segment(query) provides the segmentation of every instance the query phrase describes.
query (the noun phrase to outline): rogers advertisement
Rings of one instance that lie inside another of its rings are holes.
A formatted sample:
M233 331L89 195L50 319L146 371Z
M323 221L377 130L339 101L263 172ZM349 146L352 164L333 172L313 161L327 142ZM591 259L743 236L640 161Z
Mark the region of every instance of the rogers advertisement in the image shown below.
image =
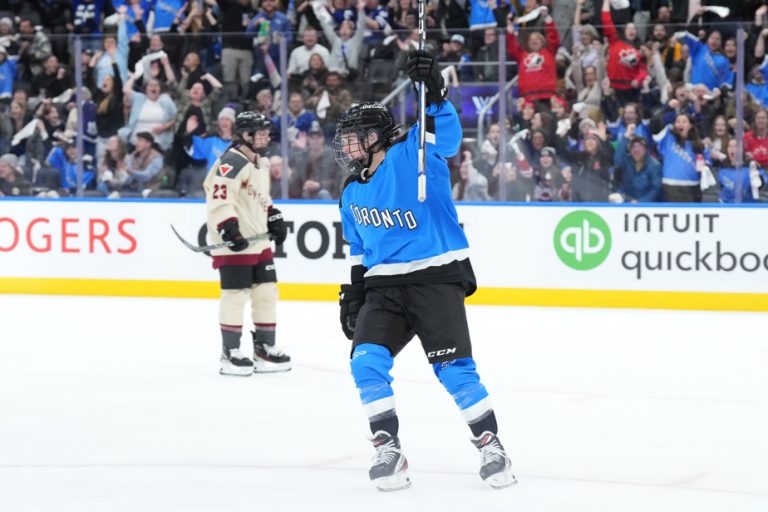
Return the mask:
M472 205L458 205L459 216L470 242L472 262L481 288L670 291L768 294L768 238L764 228L767 210L763 207L671 206L614 207L585 205ZM187 250L174 236L171 225L188 241L199 246L204 243L205 204L191 201L0 200L0 278L63 278L215 282L219 279L207 256ZM336 284L347 281L350 270L336 202L278 202L290 229L286 244L275 251L279 281L286 283L307 284Z

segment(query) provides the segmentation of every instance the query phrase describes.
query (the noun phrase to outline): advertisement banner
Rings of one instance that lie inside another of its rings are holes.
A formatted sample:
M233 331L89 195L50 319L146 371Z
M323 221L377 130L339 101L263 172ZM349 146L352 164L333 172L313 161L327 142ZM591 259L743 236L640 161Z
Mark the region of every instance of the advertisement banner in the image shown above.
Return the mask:
M709 294L708 305L731 300L731 296L710 294L749 294L749 309L768 310L768 238L761 229L766 210L762 207L674 206L512 205L458 205L459 218L470 242L470 253L480 289L475 299L485 303L515 304L610 305L620 299L622 305L652 305L661 295L643 295L645 302L635 300L643 293L668 293L664 304L675 308L675 300L690 300L690 296L669 294ZM142 281L136 295L156 281L158 290L148 295L207 296L217 293L217 273L206 255L190 251L171 233L172 224L189 243L205 245L205 206L202 202L172 201L5 201L0 202L0 292L24 293L25 283L35 284L34 293L46 293L45 280L100 280L101 285L88 288L96 293L112 281ZM334 299L338 284L349 279L348 249L343 237L336 202L280 202L289 230L287 242L275 252L279 282L291 298ZM58 281L61 294L78 281ZM204 291L193 292L196 284L205 285Z
M715 207L588 207L569 205L563 206L496 207L468 206L459 208L459 215L472 246L472 257L479 280L491 286L512 287L618 290L648 290L768 293L768 237L758 228L764 221L766 210L760 207L729 208Z
M170 202L141 200L136 202L80 201L0 201L0 277L125 279L180 281L218 281L218 273L212 269L210 257L190 251L176 238L171 229L172 224L184 239L196 245L205 245L205 204L201 202L176 201ZM279 279L284 282L301 283L336 283L348 276L348 267L337 207L326 203L282 204L289 233L285 245L276 250Z

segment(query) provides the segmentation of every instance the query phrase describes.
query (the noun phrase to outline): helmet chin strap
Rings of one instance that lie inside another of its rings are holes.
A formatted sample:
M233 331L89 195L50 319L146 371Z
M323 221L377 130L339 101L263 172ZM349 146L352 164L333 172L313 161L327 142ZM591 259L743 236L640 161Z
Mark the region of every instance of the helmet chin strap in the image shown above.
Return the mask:
M370 172L370 168L372 163L374 153L369 151L367 161L362 170L360 174L360 175L364 182L371 178Z
M374 154L378 152L381 148L380 141L377 140L371 147L367 149L367 161L364 165L362 170L360 174L361 180L365 181L369 180L371 176L370 169L373 160Z

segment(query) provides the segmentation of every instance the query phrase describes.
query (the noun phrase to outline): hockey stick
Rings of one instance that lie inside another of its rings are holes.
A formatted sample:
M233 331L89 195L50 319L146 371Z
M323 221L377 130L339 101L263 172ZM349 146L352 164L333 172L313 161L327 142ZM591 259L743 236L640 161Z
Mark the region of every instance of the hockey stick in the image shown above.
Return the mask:
M196 246L186 241L177 231L173 225L170 225L174 233L177 237L186 247L195 252L206 252L217 249L229 247L234 244L231 242L224 242L203 246ZM244 239L250 242L269 239L269 233L250 236Z
M426 199L426 115L425 111L426 105L426 89L425 82L418 82L419 134L418 167L418 201L423 203ZM418 0L418 21L419 43L419 50L423 51L425 47L426 34L425 7L426 0Z

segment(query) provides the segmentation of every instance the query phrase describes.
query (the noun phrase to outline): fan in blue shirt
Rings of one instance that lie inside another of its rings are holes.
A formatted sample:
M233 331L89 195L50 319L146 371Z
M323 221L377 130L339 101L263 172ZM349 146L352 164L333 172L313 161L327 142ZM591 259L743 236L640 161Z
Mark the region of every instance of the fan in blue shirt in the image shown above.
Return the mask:
M680 32L675 34L676 38L683 44L688 45L691 62L691 73L690 84L704 84L710 89L733 86L734 76L730 62L726 56L721 53L722 37L719 31L713 30L708 36L706 44L701 42L697 37L687 32Z
M720 186L719 199L721 203L753 203L759 201L759 191L768 181L768 177L763 169L759 168L754 160L748 163L746 157L741 160L746 164L739 167L734 164L738 151L738 142L735 138L728 141L725 158L718 168L717 179Z

